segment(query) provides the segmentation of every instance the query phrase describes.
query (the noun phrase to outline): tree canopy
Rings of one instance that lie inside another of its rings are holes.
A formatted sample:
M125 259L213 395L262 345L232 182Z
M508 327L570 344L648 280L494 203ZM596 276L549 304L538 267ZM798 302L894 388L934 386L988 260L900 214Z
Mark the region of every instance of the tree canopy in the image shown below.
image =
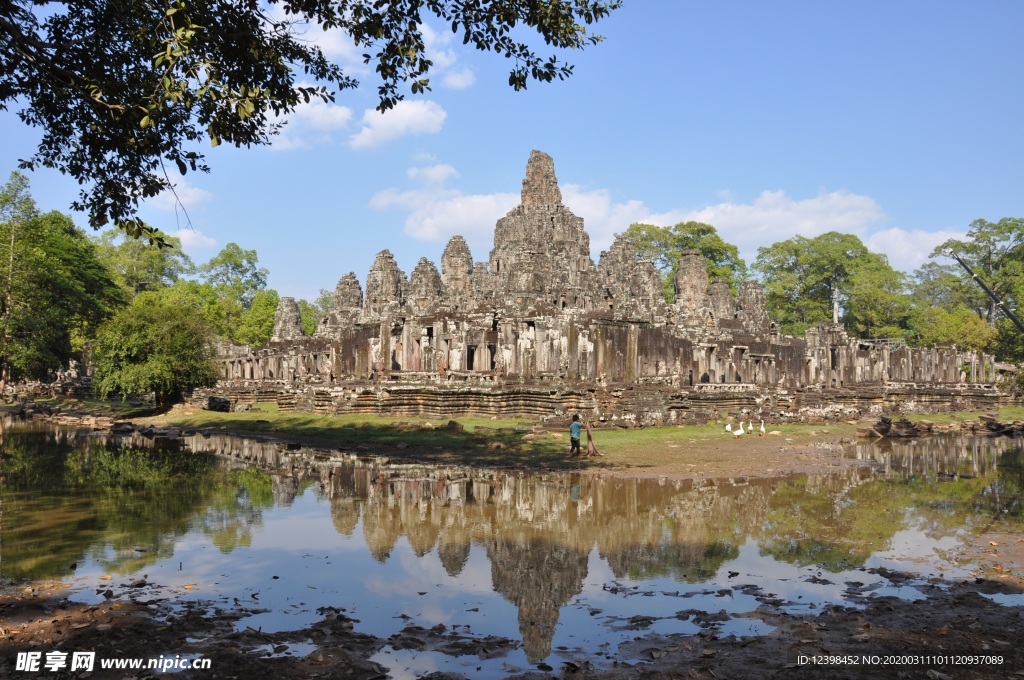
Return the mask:
M28 180L19 173L12 173L9 182L0 189L0 338L0 375L4 381L19 377L42 378L51 369L57 369L78 355L85 337L123 302L123 295L106 268L97 257L94 245L85 234L75 227L70 217L55 211L40 215L30 194Z
M241 318L237 327L236 338L238 342L252 346L258 346L269 342L273 334L276 312L280 298L277 292L271 289L257 291L250 307Z
M249 309L257 292L265 288L269 271L258 266L258 256L255 250L245 250L235 243L228 243L219 253L198 269L200 276L223 295L236 300L245 310Z
M129 234L159 240L159 234L135 217L139 202L171 187L166 169L209 171L197 142L245 147L268 143L282 117L313 98L333 102L334 93L360 84L329 59L311 36L329 30L341 31L361 50L364 63L373 64L381 112L393 107L407 93L418 94L430 89L431 62L424 42L424 17L434 18L478 50L497 53L513 62L508 84L519 91L531 80L546 82L568 78L574 68L556 55L544 58L525 40L534 34L555 50L579 50L603 40L587 28L620 6L621 0L496 0L484 3L455 0L414 0L399 3L364 0L268 0L264 2L221 2L217 0L134 2L107 0L0 0L0 106L20 105L19 117L28 125L42 129L43 137L34 155L23 162L23 168L50 167L74 177L83 187L72 208L88 213L90 226L98 229L112 221Z
M735 295L740 283L747 278L747 266L740 257L736 246L726 242L719 236L714 226L698 222L690 221L667 227L638 223L631 224L624 234L640 255L651 259L662 273L666 300L674 300L674 281L680 255L685 250L697 250L705 258L709 279L725 281Z
M183 390L212 384L216 378L216 371L211 359L210 344L212 337L205 320L196 307L181 304L168 297L164 291L140 293L129 305L100 327L89 356L94 370L94 386L99 396L106 398L115 393L124 396L129 394L155 392L157 405L167 405L180 398Z
M892 327L905 314L896 308L900 304L892 297L901 294L902 278L888 263L884 255L873 253L854 235L830 232L811 238L797 236L759 249L753 269L760 273L766 292L769 314L780 323L783 333L802 334L808 327L833 320L833 304L870 334L884 328L885 333L892 332ZM869 320L866 305L890 306L888 311L876 309ZM884 286L877 294L870 289L874 285Z
M943 255L945 250L952 249L973 269L1005 304L1015 308L1018 294L1024 293L1024 218L1006 218L994 223L980 218L971 223L966 240L949 239L933 251L932 258ZM974 294L969 297L984 314L989 323L993 325L1001 318L1000 311L993 301L974 283L958 265L951 265L966 284L970 284Z
M172 285L181 278L194 273L195 267L190 257L182 251L181 241L175 237L156 232L167 246L159 249L150 247L140 240L128 237L116 229L107 229L95 240L97 256L131 298L143 291Z

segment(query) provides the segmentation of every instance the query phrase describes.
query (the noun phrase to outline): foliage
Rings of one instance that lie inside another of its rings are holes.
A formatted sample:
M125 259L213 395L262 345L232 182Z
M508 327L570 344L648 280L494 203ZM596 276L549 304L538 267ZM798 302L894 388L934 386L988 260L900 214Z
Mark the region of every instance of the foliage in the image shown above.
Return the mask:
M303 299L297 301L301 318L303 331L307 335L312 335L318 327L320 320L330 312L333 306L334 296L333 292L324 289L320 289L320 293L315 301L311 303Z
M265 268L258 267L258 257L255 250L245 250L235 243L228 243L219 253L198 269L201 277L224 297L234 300L245 310L249 309L257 292L265 288L269 271Z
M995 337L988 347L996 356L1005 361L1024 365L1024 336L1014 323L1008 318L1002 318L996 324L995 329L990 329ZM1021 316L1018 311L1018 318Z
M666 298L670 303L675 299L674 283L679 259L683 250L698 250L705 259L709 279L725 281L735 295L740 283L747 278L746 264L739 256L737 247L722 240L712 225L691 221L666 227L640 223L631 224L624 234L641 256L651 259L662 273Z
M1024 218L1006 218L992 223L980 218L971 223L966 240L949 239L933 251L932 257L940 256L947 248L955 251L1006 305L1016 309L1018 298L1024 291ZM993 301L979 287L972 298L978 306L979 313L983 313L990 324L994 325L1002 315ZM962 269L959 273L964 282L976 285Z
M1000 375L999 384L999 388L1008 393L1013 397L1018 399L1024 395L1024 363L1019 363L1014 371L1004 373Z
M93 243L75 226L70 218L58 212L39 214L30 195L26 177L14 172L8 183L0 189L0 359L4 381L21 376L40 378L78 356L81 349L81 338L87 335L123 301L121 292L97 256Z
M925 263L913 273L911 285L914 302L921 307L939 307L950 309L960 306L979 312L985 308L986 294L975 282L964 276L965 272L960 265L954 262L933 262Z
M884 255L873 253L854 235L829 232L813 238L798 236L759 249L753 268L761 274L766 293L769 315L779 322L784 333L799 334L820 323L833 321L833 303L838 305L842 314L840 321L856 324L866 331L894 333L902 319L906 318L905 303L900 299L902 284L901 276L892 269ZM884 290L875 295L869 289L874 282L883 285Z
M200 316L214 338L233 339L232 334L238 320L243 313L239 304L232 299L222 296L211 285L187 279L181 279L171 286L150 291L145 294L146 299L159 300L161 304L172 305L190 309Z
M942 344L953 344L960 349L976 351L987 351L991 346L997 333L974 311L963 305L950 308L931 305L918 305L913 314L912 327L916 335L916 345L931 346Z
M901 338L910 334L907 325L911 315L912 301L908 294L905 276L888 265L883 258L870 258L863 265L852 272L849 281L846 313L843 320L848 329L859 337L874 338Z
M359 48L378 79L379 110L386 111L403 98L406 84L413 95L428 91L431 62L425 50L423 13L436 18L478 50L498 53L514 62L508 83L518 91L531 79L544 82L568 78L573 68L555 56L546 59L517 37L523 29L533 29L550 47L577 51L602 40L586 29L620 6L620 0L561 0L541 3L524 0L464 3L460 0L390 3L363 0L270 0L266 3L233 3L210 0L141 2L3 0L0 4L0 109L15 101L25 106L18 114L26 124L40 128L43 136L36 152L23 167L54 167L85 185L72 208L86 212L94 229L113 222L132 236L160 236L134 216L139 202L171 187L164 164L181 172L208 170L197 144L207 137L214 146L224 142L240 147L267 143L283 117L312 100L334 101L328 86L342 91L359 84L330 61L310 36L330 29L343 33Z
M240 343L252 346L258 346L269 342L273 334L276 310L279 303L279 295L275 290L265 289L256 293L250 307L242 316L237 326L235 340Z
M125 238L123 233L116 229L107 229L95 240L98 258L113 274L116 281L127 293L130 298L143 291L172 285L184 276L194 273L195 267L188 255L183 253L180 239L158 232L154 232L167 246L163 248L152 248L137 239Z
M155 392L157 405L166 405L179 398L185 389L213 384L217 376L211 357L210 332L205 320L196 307L178 304L155 292L142 293L128 306L101 327L91 353L91 361L95 370L94 386L98 395L105 398L116 392L125 397L129 394Z

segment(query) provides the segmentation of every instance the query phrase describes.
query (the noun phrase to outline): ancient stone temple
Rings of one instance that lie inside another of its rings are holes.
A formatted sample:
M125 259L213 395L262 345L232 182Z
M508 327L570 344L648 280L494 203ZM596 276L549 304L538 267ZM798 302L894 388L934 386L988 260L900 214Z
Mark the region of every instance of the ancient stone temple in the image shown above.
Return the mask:
M921 410L987 405L997 398L993 357L954 349L918 349L849 337L841 325L824 324L799 337L782 336L766 312L764 292L756 281L744 282L735 296L724 282L710 280L702 257L695 251L682 253L675 279L676 302L666 304L659 272L621 236L594 262L583 220L563 204L551 156L533 150L527 165L520 204L497 222L488 260L477 263L463 238L455 235L444 250L440 267L422 257L408 277L387 249L379 252L366 275L365 290L353 272L343 275L337 285L333 307L311 338L303 336L294 299L281 298L272 341L263 347L221 346L218 357L224 375L214 392L240 403L275 399L282 408L304 408L326 413L369 412L444 416L468 412L491 415L549 414L585 408L604 418L635 423L698 421L731 411L778 418L797 417L808 410L832 415L899 408Z

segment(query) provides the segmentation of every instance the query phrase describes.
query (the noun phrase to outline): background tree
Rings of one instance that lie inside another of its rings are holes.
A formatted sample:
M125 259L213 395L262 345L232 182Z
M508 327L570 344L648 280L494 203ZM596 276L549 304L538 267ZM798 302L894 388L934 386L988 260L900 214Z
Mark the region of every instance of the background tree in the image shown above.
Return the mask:
M960 349L979 351L991 351L998 332L973 310L964 305L951 307L917 305L913 313L911 327L915 334L915 344L923 346L933 346L943 344L953 344Z
M94 369L94 389L101 398L107 398L116 393L121 395L154 392L157 405L164 406L180 399L183 391L196 387L212 385L218 376L211 358L211 332L198 308L174 302L162 292L142 292L130 304L101 326L89 355Z
M685 250L698 250L704 258L710 279L725 281L735 295L738 290L739 284L747 278L747 266L739 256L737 247L722 240L713 225L690 221L667 227L638 223L631 224L624 234L641 256L652 259L663 275L663 286L667 301L674 302L674 281L680 255Z
M842 321L856 336L867 338L907 338L910 334L908 324L912 311L912 301L909 295L906 276L890 267L883 256L869 258L861 266L854 268L849 277L845 313Z
M923 346L933 346L939 344L953 344L960 348L981 351L991 351L997 335L995 329L985 320L987 305L985 293L974 281L966 277L965 272L959 264L943 258L944 261L927 262L914 272L912 283L912 313L909 326L913 331L913 343Z
M530 80L549 81L569 77L573 68L556 57L540 57L523 38L523 29L537 33L548 48L578 50L602 40L586 29L619 6L619 0L561 0L554 2L499 0L484 3L441 0L400 3L363 0L268 0L264 3L235 3L212 0L143 2L0 0L0 108L15 103L24 106L18 114L26 124L42 129L42 139L34 156L23 163L24 168L52 167L72 176L84 187L72 208L86 212L95 229L112 221L132 235L160 236L134 216L139 202L170 187L164 167L209 171L196 144L207 137L214 146L224 142L240 147L267 143L278 127L274 121L314 98L334 100L328 87L344 90L359 84L326 57L309 35L329 29L343 31L361 51L378 79L379 110L387 110L403 97L406 84L413 95L429 89L430 62L424 45L424 15L434 17L475 48L514 60L508 83L518 91ZM325 85L298 85L311 80Z
M901 285L899 275L892 269L884 255L870 252L857 236L829 232L813 238L798 236L759 249L753 269L761 274L766 293L769 315L780 323L783 332L798 335L817 324L832 321L834 304L839 306L841 321L856 323L865 330L887 328L895 321L903 317L898 297ZM872 283L883 283L887 288L881 295L871 294L869 288ZM852 293L857 303L855 310L850 298ZM869 309L870 304L881 308Z
M237 342L252 346L258 346L269 342L273 334L276 310L280 299L278 293L270 288L256 292L250 307L241 318L235 336Z
M319 294L315 301L311 303L303 299L298 300L298 304L303 330L306 335L312 335L318 327L320 320L330 312L333 306L334 298L334 293L325 289L320 289Z
M39 214L29 192L28 182L22 174L13 173L10 180L0 191L0 265L3 290L0 296L0 376L4 382L21 377L41 378L80 355L84 338L123 302L122 293L96 254L94 244L75 226L70 218L58 212Z
M994 223L980 218L971 223L966 240L950 239L935 249L931 256L935 261L925 264L915 274L914 296L916 301L913 326L923 344L931 342L950 342L962 347L991 352L1004 361L1024 362L1024 340L1020 332L995 303L958 263L946 257L944 251L951 247L996 294L1010 309L1018 309L1019 300L1024 299L1024 218L1004 218Z
M951 260L942 257L942 261L931 261L925 263L913 273L911 281L912 293L915 303L923 307L939 307L950 309L961 306L974 310L982 318L986 307L984 291L972 280L966 277L963 267Z
M201 278L215 289L224 297L235 300L243 310L248 310L257 292L265 288L269 271L258 266L258 257L255 250L245 250L235 243L228 243L219 253L198 269Z
M214 339L234 341L238 320L243 313L236 300L223 296L223 291L219 291L209 284L183 278L171 286L150 291L152 295L147 298L158 300L162 303L190 308L201 317Z
M1007 218L992 223L980 218L971 223L966 240L949 239L933 251L932 258L944 256L944 249L952 248L986 283L1003 302L1014 309L1024 273L1024 218ZM989 323L994 326L1002 315L993 301L971 280L958 264L953 263L964 283L975 287L976 292L972 299L976 301Z
M97 256L113 274L115 279L131 298L143 291L172 285L178 280L195 272L195 266L189 256L182 251L181 241L177 238L159 232L155 232L167 246L163 248L151 248L138 239L127 237L118 229L107 229L95 240Z

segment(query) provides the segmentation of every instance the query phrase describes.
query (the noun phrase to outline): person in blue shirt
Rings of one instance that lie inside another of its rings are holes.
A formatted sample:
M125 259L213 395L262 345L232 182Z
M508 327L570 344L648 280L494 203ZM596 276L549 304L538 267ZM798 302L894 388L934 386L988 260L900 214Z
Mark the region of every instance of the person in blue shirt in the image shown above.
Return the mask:
M581 441L581 435L582 425L578 414L574 414L569 428L571 445L570 453L570 457L580 457L581 453L580 445Z

